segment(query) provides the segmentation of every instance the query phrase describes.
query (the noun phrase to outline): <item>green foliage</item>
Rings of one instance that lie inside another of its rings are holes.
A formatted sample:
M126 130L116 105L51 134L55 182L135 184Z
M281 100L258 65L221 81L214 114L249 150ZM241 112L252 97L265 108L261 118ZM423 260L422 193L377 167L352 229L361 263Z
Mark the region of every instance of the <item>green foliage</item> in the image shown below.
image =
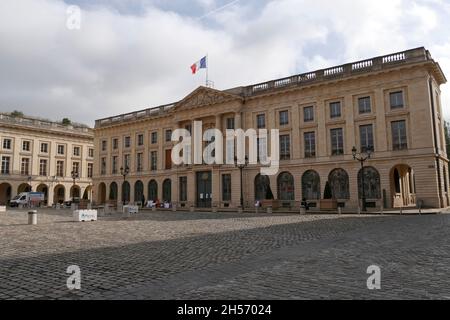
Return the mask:
M272 191L270 187L270 185L267 189L266 194L266 200L273 200L274 198Z
M71 125L71 123L72 123L70 119L66 118L63 118L62 120L62 124L66 126Z
M13 117L17 117L19 118L24 117L24 116L23 112L16 110L15 110L9 114Z
M330 186L329 181L327 181L325 186L324 195L324 199L331 199L333 198L332 193L331 187Z

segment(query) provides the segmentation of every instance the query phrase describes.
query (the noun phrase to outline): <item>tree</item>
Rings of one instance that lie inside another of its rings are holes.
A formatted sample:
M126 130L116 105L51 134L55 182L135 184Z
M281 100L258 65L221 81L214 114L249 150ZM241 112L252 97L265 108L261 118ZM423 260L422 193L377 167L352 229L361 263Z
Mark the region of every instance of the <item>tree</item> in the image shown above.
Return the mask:
M71 125L71 120L67 118L63 118L62 120L62 124L66 126Z
M327 181L325 186L324 195L324 199L331 199L333 198L332 191L330 186L329 181Z
M16 110L15 110L9 114L13 117L17 117L19 118L24 117L24 116L23 112Z
M447 155L450 155L450 140L449 123L450 122L444 121L444 127L445 137L446 147Z
M266 200L273 200L274 198L273 194L269 185L266 192Z

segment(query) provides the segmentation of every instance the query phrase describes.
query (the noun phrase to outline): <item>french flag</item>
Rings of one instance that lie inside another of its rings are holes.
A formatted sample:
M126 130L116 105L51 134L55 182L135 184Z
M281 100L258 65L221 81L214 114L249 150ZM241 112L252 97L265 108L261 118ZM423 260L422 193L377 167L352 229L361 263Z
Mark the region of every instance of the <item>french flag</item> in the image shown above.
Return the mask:
M207 57L205 56L199 61L195 63L190 67L192 72L192 74L196 74L200 69L206 69L207 67Z

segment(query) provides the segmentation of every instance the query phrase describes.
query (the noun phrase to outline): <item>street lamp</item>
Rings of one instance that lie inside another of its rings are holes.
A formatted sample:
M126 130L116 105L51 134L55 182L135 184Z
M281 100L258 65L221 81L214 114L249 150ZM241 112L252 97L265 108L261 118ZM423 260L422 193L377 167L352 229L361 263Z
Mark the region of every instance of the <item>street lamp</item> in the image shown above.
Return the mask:
M75 189L76 180L79 176L78 172L74 171L72 171L71 174L72 180L73 178L73 182L72 199L72 203L74 203L74 199Z
M32 178L30 175L27 180L28 180L28 188L27 186L28 192L30 192L32 191L31 180L32 182Z
M124 181L124 185L126 181L126 177L129 173L129 169L127 165L125 168L121 167L120 170L121 176L122 174ZM125 197L124 193L122 196L123 200L123 205L125 206L126 204ZM124 187L122 189L124 192Z
M244 207L244 203L243 186L243 169L248 166L249 163L248 158L249 157L245 156L244 163L239 163L237 157L235 157L235 166L240 169L240 205L243 211Z
M365 212L367 211L366 202L365 190L364 179L364 162L371 158L372 150L371 148L366 148L364 154L363 153L363 152L359 153L359 157L358 155L356 147L353 147L352 152L354 160L360 161L361 165L361 177L362 197L362 211Z

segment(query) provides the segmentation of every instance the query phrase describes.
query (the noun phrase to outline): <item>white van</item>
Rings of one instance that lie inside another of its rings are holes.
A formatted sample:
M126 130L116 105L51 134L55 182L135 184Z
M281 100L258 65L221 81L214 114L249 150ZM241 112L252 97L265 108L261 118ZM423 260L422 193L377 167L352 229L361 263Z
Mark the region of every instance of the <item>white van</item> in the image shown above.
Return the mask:
M45 196L44 193L38 192L23 192L25 193L21 193L15 197L10 201L10 206L12 207L16 207L28 205L28 204L39 205L45 200Z

